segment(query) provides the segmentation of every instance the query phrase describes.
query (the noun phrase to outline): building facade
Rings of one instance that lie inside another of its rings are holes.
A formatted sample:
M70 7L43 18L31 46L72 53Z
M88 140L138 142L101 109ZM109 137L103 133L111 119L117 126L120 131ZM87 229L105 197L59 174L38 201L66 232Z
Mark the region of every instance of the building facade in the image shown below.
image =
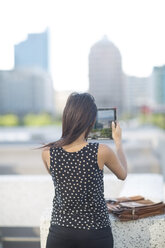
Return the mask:
M15 60L15 68L29 68L34 67L42 69L48 72L49 70L49 30L47 29L42 33L37 33L29 34L26 40L23 41L18 44L16 44L14 48Z
M165 105L165 65L159 67L157 66L156 68L156 65L153 69L152 75L154 87L155 103L158 105Z
M153 94L152 89L152 77L140 77L125 75L124 79L125 83L125 93L126 91L125 100L126 111L127 113L136 114L140 111L143 106L147 106L152 108L154 104Z
M89 92L94 96L96 101L97 107L117 107L118 114L122 113L124 109L124 92L123 77L120 51L118 49L105 35L103 39L94 44L91 48L89 56Z
M43 70L35 69L16 69L9 71L0 71L0 113L1 115L10 113L15 114L19 116L23 116L26 114L31 113L38 114L44 112L50 113L50 114L54 115L54 91L52 81L48 73L44 72Z

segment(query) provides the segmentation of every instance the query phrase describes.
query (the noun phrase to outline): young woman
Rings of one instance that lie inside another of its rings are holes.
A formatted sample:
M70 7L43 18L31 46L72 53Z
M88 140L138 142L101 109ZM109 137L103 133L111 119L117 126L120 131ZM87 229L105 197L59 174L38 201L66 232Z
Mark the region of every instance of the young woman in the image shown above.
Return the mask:
M105 200L104 194L103 168L105 164L119 179L124 180L127 175L127 162L122 148L121 133L121 129L119 125L112 124L112 134L116 148L116 154L108 145L95 142L87 142L88 135L95 122L97 113L97 107L93 96L88 93L81 93L73 92L68 98L63 112L62 127L62 136L58 141L49 143L46 145L42 146L42 158L45 165L52 178L55 188L55 195L53 199L53 206L49 231L47 239L46 248L109 248L113 247L114 241L108 211Z

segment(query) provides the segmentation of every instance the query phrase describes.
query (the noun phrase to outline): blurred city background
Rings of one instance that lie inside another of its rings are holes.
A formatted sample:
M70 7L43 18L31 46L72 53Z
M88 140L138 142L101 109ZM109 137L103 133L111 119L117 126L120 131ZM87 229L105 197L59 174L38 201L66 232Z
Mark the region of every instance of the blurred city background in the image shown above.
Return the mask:
M1 35L0 46L0 173L1 181L9 175L48 175L41 158L41 150L33 149L47 142L54 141L61 137L62 114L68 95L73 91L90 93L94 96L98 107L117 107L117 116L123 130L123 145L128 161L128 172L135 173L157 173L162 175L165 181L165 156L164 151L165 141L165 36L163 32L165 20L164 11L165 3L161 1L133 1L129 0L123 1L83 1L79 0L61 1L38 1L0 0L0 31ZM10 226L15 226L15 233L27 233L27 236L34 236L29 246L25 241L7 241L1 244L5 247L39 247L39 225L34 227L33 223L29 223L29 228L22 219L22 227L13 223L4 223L0 216L0 227L1 235L7 235L14 231ZM106 167L104 173L112 173ZM110 144L114 149L114 145L111 140Z

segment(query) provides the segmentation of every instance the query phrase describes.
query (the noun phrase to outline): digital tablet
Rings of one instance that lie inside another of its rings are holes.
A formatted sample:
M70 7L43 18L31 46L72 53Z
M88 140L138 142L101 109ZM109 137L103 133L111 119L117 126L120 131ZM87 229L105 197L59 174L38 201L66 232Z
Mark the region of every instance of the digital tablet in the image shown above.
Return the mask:
M116 118L117 113L115 112L117 112L116 108L110 108L106 107L108 108L98 108L97 110L97 114L95 123L91 131L88 136L89 139L113 139L112 136L112 122L113 120L116 124L117 116Z

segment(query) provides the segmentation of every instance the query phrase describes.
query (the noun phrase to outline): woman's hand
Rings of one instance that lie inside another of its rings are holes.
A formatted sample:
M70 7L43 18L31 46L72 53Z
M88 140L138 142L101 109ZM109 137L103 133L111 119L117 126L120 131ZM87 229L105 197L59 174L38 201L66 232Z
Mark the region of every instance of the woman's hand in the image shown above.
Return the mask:
M120 126L119 123L116 122L116 127L115 128L115 124L113 121L112 123L112 138L113 138L115 143L121 143L122 135L122 131Z

